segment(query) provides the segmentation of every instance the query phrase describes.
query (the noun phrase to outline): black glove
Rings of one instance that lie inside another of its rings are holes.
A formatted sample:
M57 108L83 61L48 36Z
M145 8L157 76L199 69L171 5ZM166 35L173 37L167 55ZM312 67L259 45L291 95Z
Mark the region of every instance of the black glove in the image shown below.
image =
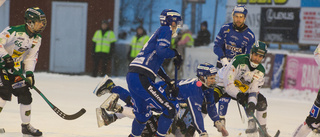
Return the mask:
M28 82L26 82L27 86L31 88L34 86L35 82L33 72L29 71L27 71L26 74L26 80L27 78Z
M252 116L254 114L256 106L255 105L253 102L249 102L245 109L248 116Z
M182 57L179 52L175 49L173 49L175 53L175 56L173 60L174 65L176 66L179 71L181 65L183 61Z
M11 56L6 56L8 57L3 58L5 62L5 67L8 69L14 70L14 62Z
M176 98L177 97L179 93L179 89L177 85L176 85L174 80L173 80L168 83L166 84L168 84L168 88L169 94L171 94L172 97Z
M247 98L245 94L241 92L240 91L237 95L237 100L240 104L244 106L246 104L247 100Z

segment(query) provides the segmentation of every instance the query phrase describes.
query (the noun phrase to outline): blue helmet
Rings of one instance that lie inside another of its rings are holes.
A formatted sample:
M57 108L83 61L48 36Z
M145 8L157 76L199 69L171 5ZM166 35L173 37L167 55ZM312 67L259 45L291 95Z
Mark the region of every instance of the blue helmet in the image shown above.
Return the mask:
M244 14L245 18L248 12L247 7L246 9L245 5L236 5L233 10L232 13L233 16L235 13L240 13Z
M205 64L199 64L197 68L197 77L203 76L207 77L205 76L209 76L217 74L217 71L216 66L215 68L212 64L208 63L203 63Z
M160 22L161 26L169 26L173 23L171 22L175 22L176 23L178 28L181 28L182 24L182 19L180 13L174 10L170 9L166 9L162 11L160 15Z

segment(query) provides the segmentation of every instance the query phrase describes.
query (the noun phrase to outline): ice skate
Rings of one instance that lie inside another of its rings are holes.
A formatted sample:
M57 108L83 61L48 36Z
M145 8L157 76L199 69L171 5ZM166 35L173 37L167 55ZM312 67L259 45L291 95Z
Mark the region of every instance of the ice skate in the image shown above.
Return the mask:
M261 129L258 130L259 131L259 137L272 137L270 136L267 131L266 125L261 125ZM262 129L262 131L261 130ZM263 132L262 132L263 131Z
M98 126L100 129L100 127L105 125L106 126L116 121L117 117L113 114L109 114L102 108L96 108L96 113Z
M42 132L38 129L34 128L31 124L21 124L22 128L22 133L24 137L31 137L38 136L42 136Z
M117 104L119 98L119 94L113 93L101 104L101 106L99 107L106 109L108 111L119 112L121 109L121 105L119 104Z
M250 119L248 122L248 127L245 132L247 135L247 137L258 137L258 134L256 125L256 121L254 119Z
M108 75L105 75L104 79L98 84L94 91L95 94L97 94L95 95L99 97L105 94L106 93L111 93L112 88L115 86L115 85L112 80L108 78Z

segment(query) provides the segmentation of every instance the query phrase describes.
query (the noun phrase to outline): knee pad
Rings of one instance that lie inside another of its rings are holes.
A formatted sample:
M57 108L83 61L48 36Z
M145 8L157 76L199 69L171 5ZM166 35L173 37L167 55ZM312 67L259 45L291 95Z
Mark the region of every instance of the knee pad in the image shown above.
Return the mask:
M267 106L267 101L265 97L261 94L258 94L258 101L256 107L257 111L262 111L266 110L268 105Z
M17 95L18 101L18 103L25 104L23 105L28 105L32 103L32 99L30 91L28 88L29 87L21 87L23 88L18 88L13 90L13 93L16 97Z

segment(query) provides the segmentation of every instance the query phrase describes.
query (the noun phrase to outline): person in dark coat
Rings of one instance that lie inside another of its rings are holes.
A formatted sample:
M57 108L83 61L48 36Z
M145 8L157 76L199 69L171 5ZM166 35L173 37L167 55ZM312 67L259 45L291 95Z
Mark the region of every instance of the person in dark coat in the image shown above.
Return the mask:
M208 24L207 25L207 21L203 21L201 24L201 29L198 33L197 37L195 41L194 46L201 46L208 45L210 42L210 37L211 35L207 28Z

